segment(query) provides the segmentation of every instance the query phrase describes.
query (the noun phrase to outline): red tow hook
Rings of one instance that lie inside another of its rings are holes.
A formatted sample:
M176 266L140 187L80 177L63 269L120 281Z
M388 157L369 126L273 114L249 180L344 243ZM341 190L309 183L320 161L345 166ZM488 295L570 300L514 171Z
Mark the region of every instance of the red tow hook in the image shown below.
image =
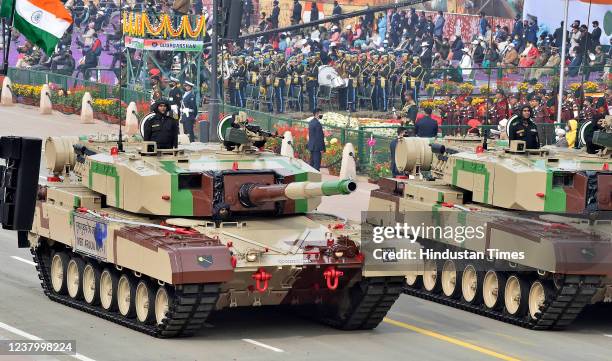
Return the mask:
M329 266L323 273L323 275L326 280L327 285L328 289L332 290L336 290L338 286L339 278L339 277L344 275L342 271L338 271L334 266Z
M268 288L268 281L272 278L271 274L266 272L264 268L259 268L257 272L256 272L251 276L256 282L256 289L261 293L265 292ZM262 283L263 281L263 285L262 287Z

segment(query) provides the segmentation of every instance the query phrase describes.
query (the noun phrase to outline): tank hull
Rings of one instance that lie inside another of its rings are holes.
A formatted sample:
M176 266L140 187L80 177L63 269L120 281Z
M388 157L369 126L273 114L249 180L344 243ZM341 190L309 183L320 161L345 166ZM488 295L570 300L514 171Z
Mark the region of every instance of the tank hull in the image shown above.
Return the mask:
M368 223L379 225L392 225L398 223L436 227L483 226L483 237L458 242L453 239L441 237L419 237L415 243L420 250L419 265L409 270L405 293L532 329L559 329L568 326L587 304L612 301L612 227L609 219L594 220L577 215L511 211L471 201L470 194L441 180L399 179L385 179L380 184L380 189L372 191L368 215ZM487 279L494 285L487 288ZM487 292L495 297L487 297Z

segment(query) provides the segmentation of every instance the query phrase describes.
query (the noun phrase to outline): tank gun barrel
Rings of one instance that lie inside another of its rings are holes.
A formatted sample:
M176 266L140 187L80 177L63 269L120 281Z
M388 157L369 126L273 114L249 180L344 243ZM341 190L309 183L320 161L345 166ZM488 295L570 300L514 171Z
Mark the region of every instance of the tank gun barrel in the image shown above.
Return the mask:
M318 182L295 182L287 184L283 184L265 185L249 183L245 184L240 188L239 197L242 204L247 207L253 207L262 203L286 200L291 199L291 200L306 199L316 197L349 194L356 190L357 186L355 182L346 178L346 180Z

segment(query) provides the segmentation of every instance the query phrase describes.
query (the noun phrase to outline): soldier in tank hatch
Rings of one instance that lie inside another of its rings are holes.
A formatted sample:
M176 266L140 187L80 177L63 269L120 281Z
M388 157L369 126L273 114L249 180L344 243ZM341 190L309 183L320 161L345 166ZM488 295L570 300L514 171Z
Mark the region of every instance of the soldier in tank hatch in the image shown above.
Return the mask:
M178 143L178 124L176 120L171 117L170 109L171 105L169 101L162 99L155 102L151 107L151 111L155 113L155 116L147 122L144 127L144 132L143 136L145 141L155 141L159 149L172 149L177 147Z

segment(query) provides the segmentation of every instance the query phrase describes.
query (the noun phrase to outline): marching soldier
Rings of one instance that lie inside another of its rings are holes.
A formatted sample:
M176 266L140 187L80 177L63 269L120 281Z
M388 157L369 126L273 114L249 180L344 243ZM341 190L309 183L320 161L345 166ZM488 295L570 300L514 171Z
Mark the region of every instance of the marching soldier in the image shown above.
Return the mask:
M449 96L444 97L445 102L440 107L440 114L445 125L458 125L458 122L456 114L457 112L456 106L456 102Z
M536 124L547 123L552 123L547 107L542 103L542 99L538 96L533 96L530 101L530 105L532 110L532 116Z
M578 119L579 117L579 113L575 114L574 114L573 110L575 105L573 100L569 95L569 94L566 90L563 94L562 102L561 121L565 123L566 123L571 119Z
M278 113L284 113L284 105L285 99L282 97L286 87L287 67L283 54L278 54L275 58L275 62L272 69L274 82L273 84L274 88L274 96L276 101Z
M356 111L357 94L356 90L358 85L358 80L361 74L362 66L357 62L357 58L356 54L348 55L347 56L350 60L350 62L347 71L348 78L347 95L347 108L354 112Z
M494 102L491 113L489 117L489 124L497 125L502 119L508 119L510 115L509 110L508 102L506 101L504 92L500 89L498 89L495 96Z
M234 82L234 98L232 102L235 106L241 107L245 107L246 100L246 96L245 92L246 84L247 68L245 62L244 56L239 56L237 62L237 67L232 71L231 77Z
M310 111L313 112L317 109L317 102L318 80L318 71L317 60L315 56L311 56L306 70L306 80L307 78L306 86L309 102Z
M593 107L593 99L590 97L585 97L584 99L583 106L579 114L580 121L580 125L592 121L595 114L595 110Z
M185 92L181 104L181 117L180 121L183 125L183 129L184 133L189 135L189 138L191 142L195 141L194 126L198 110L196 100L195 93L193 92L193 88L194 84L188 81L184 81L184 86Z
M371 56L370 62L368 62L368 68L365 72L366 76L370 76L369 77L370 84L373 88L371 96L372 104L372 109L376 110L380 109L378 99L379 89L379 85L378 72L380 67L380 63L379 56L376 52L373 52Z
M465 97L462 102L461 106L458 111L457 121L459 126L466 126L469 120L476 118L476 109L471 105L472 101L472 97Z
M388 99L390 82L391 68L390 63L389 65L388 55L384 54L381 58L381 63L380 68L378 72L378 90L379 106L379 110L386 112L388 111Z
M268 113L273 111L272 99L273 95L272 72L272 67L271 62L269 57L269 53L266 53L263 58L263 62L260 67L259 76L260 91L260 95L263 95L267 101L268 105Z
M508 97L508 105L510 113L510 116L516 115L520 115L520 111L521 111L520 107L525 104L523 104L519 103L519 98L518 96L514 94L510 94Z
M420 62L420 57L413 57L413 65L411 69L411 88L413 91L413 96L416 103L418 104L418 96L422 81L425 75L425 71Z
M297 104L290 104L291 108L295 110L297 108L298 111L303 111L303 91L304 80L303 82L304 74L304 66L302 62L303 56L300 54L294 58L290 58L289 62L288 73L291 78L291 83L289 93L291 97L297 98Z
M168 98L172 112L172 114L175 119L179 119L180 116L179 111L181 104L183 92L178 85L178 79L171 77L169 85L170 89Z

